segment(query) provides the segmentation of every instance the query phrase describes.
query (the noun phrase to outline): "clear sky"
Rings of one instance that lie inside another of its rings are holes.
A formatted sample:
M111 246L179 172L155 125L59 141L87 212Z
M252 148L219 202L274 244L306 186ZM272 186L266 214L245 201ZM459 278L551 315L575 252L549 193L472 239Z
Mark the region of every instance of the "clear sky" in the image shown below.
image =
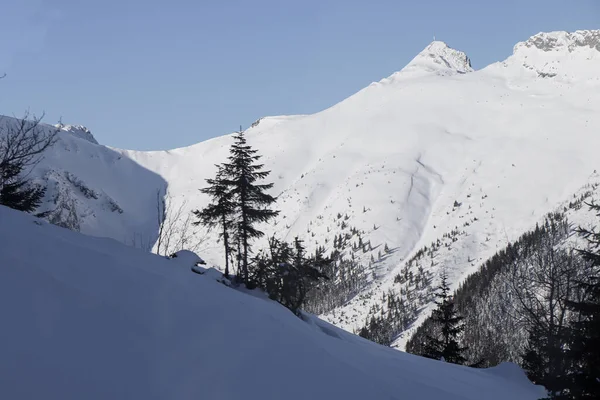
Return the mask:
M168 0L8 0L2 2L0 32L0 70L8 75L0 81L0 114L21 115L26 108L35 113L47 112L45 121L86 125L101 143L117 147L148 150L180 147L234 131L241 125L245 128L260 117L270 115L313 113L333 105L371 83L379 80L402 68L435 37L467 53L476 69L509 56L515 43L541 31L589 29L600 29L600 0L411 0L253 0Z

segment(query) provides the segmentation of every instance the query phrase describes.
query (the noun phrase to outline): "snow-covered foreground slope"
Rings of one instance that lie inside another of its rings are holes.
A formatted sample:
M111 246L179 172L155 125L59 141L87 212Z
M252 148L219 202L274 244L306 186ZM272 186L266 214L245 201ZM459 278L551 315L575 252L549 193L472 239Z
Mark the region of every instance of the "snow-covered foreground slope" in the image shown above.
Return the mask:
M402 70L366 88L329 109L313 115L272 117L263 118L246 131L249 142L259 150L275 184L280 218L264 232L289 239L299 234L309 246L324 245L330 249L334 235L349 234L351 244L358 244L358 232L363 242L370 241L371 247L354 255L370 268L368 289L345 306L324 316L331 322L352 332L364 324L372 309L380 306L384 292L414 290L417 322L429 310L432 285L418 288L394 281L396 274L408 272L407 262L424 247L441 242L433 257L419 264L435 279L441 267L447 267L453 287L507 242L514 239L584 184L599 165L596 153L600 138L600 31L582 31L573 33L557 32L540 34L515 46L514 54L506 60L474 72L466 55L435 41ZM205 205L207 200L198 191L215 172L215 164L225 161L232 140L229 135L172 151L144 152L109 149L64 131L66 148L56 147L37 171L40 177L56 170L71 173L76 179L61 178L62 186L77 195L74 201L80 231L143 246L156 236L155 192L168 187L174 210L183 204L183 214ZM200 250L210 264L220 265L223 253L213 234ZM91 190L115 200L121 210L103 206L111 202L87 197L70 182L78 179ZM199 230L195 242L206 234ZM396 343L401 348L406 336Z
M97 399L367 399L537 399L542 394L540 388L533 386L516 366L507 364L488 370L477 370L425 359L395 351L358 338L313 317L307 317L307 323L276 303L232 289L216 281L211 274L198 275L191 272L189 266L128 247L110 239L90 237L42 222L24 214L0 207L0 314L3 320L0 335L0 399L55 399L74 398Z

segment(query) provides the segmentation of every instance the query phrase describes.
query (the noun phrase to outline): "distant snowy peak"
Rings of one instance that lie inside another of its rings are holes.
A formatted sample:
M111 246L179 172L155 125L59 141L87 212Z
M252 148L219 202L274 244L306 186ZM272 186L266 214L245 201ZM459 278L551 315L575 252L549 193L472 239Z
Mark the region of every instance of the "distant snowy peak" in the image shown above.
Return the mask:
M410 72L412 73L416 72L435 73L441 75L453 74L457 73L462 74L473 71L470 60L466 54L450 47L446 43L439 41L434 41L415 57L406 67L402 69L402 73Z
M513 51L513 55L504 62L504 66L514 65L528 69L542 78L554 78L561 81L575 82L580 81L593 81L600 83L598 71L600 70L600 30L581 30L583 31L568 32L560 31L536 34L527 40L516 44Z
M544 32L536 34L526 41L518 43L515 47L515 55L523 48L530 48L534 47L545 52L558 51L566 51L570 53L582 48L587 48L595 50L600 53L600 30L584 30L572 32L559 31L544 33Z
M79 138L90 142L94 144L99 144L91 132L87 127L80 125L68 125L58 124L55 126L61 130L61 131L69 133L69 134Z

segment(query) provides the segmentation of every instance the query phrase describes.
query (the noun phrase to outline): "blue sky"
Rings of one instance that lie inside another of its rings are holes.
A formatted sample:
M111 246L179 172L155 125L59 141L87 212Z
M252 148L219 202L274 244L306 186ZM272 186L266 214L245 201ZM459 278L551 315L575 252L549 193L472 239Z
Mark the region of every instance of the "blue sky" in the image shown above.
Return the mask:
M231 132L265 115L313 113L333 105L371 83L381 79L400 69L432 40L433 36L468 54L476 69L509 56L515 43L540 31L590 29L600 29L600 0L494 0L425 0L421 1L379 0L309 0L297 1L275 0L164 1L146 0L9 0L3 3L0 30L0 70L8 75L0 81L0 114L21 115L26 108L37 114L46 111L45 121L86 125L102 144L130 149L153 150L180 147Z

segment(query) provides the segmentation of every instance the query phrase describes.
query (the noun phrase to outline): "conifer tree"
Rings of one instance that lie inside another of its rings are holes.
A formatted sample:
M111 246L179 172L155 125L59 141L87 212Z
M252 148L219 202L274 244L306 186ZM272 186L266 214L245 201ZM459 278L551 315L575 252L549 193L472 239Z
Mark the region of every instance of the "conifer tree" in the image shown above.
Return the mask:
M444 270L442 273L440 286L438 287L439 293L436 295L438 299L436 302L437 307L432 314L433 322L439 330L439 335L427 335L423 356L456 364L463 364L467 361L463 354L469 348L461 346L459 339L460 334L464 331L463 317L459 315L455 309L455 305L450 293L450 289L447 283L447 275Z
M0 164L0 191L0 204L17 210L31 213L35 211L40 205L45 194L46 188L30 183L23 175L23 168L17 164L8 164L4 165Z
M568 380L567 374L570 366L563 348L564 342L557 339L564 336L565 332L562 332L554 337L548 334L548 330L546 326L542 325L534 325L528 329L529 336L522 359L521 365L526 372L528 377L533 383L544 386L551 394L551 398L556 399L567 399L570 397L562 397L563 390Z
M301 240L297 236L292 244L273 238L269 239L269 250L259 252L253 259L251 265L251 285L256 286L266 291L272 300L276 300L299 316L301 306L305 304L308 295L321 281L329 279L324 272L332 265L332 259L324 256L324 248L318 248L313 255L308 256Z
M40 125L41 118L33 117L30 121L27 113L24 118L17 120L13 123L0 123L0 204L18 210L28 212L34 212L42 202L46 189L33 183L28 176L32 168L40 162L44 151L53 145L56 141L57 129L50 129Z
M542 385L548 388L548 379L547 368L549 356L549 349L547 336L538 325L535 325L528 330L528 340L522 356L521 366L526 372L528 377L533 383Z
M266 222L278 215L279 211L268 208L277 200L265 191L272 189L273 183L258 183L269 175L270 171L263 170L263 165L256 162L262 157L257 154L257 150L248 145L243 130L239 130L234 137L234 143L230 149L229 162L223 165L223 172L231 186L230 193L234 200L237 213L237 219L235 229L235 233L240 249L238 256L243 282L248 282L248 264L251 239L261 237L264 233L256 228L256 223Z
M210 196L212 202L201 210L196 210L193 212L199 220L193 224L197 225L201 223L209 228L219 226L221 230L220 237L223 241L225 253L225 276L229 277L229 268L230 256L233 252L231 246L230 237L233 224L234 224L235 204L231 194L232 184L226 177L222 166L217 166L218 170L215 179L206 179L208 186L199 191Z
M572 364L565 389L552 396L556 398L583 399L600 399L600 231L579 228L578 232L586 239L588 246L580 252L584 259L589 262L590 273L588 279L580 284L580 288L585 295L582 300L568 303L570 308L579 318L573 323L572 328L570 344L567 354ZM590 208L600 216L600 205L591 203Z
M596 399L600 398L600 274L597 273L595 277L583 285L587 286L589 297L584 301L572 305L573 310L580 313L582 320L574 323L574 333L572 337L569 356L574 364L573 372L571 373L570 390L573 399Z

